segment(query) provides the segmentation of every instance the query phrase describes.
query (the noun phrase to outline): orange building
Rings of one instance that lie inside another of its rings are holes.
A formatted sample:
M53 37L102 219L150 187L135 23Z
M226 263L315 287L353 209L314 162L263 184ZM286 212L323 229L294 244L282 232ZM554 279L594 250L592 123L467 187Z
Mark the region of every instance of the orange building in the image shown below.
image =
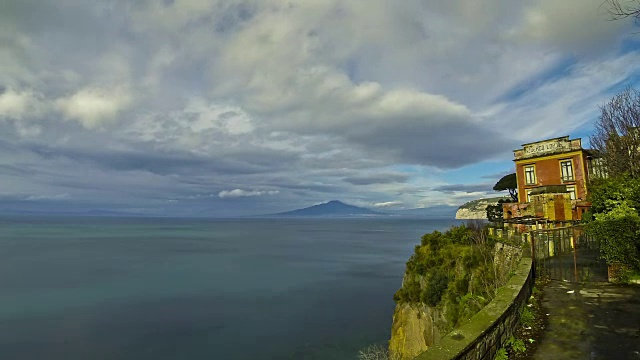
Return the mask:
M565 136L526 144L520 149L514 151L519 200L518 204L504 204L504 220L548 220L561 223L569 221L580 220L590 205L587 201L589 174L592 162L592 157L589 151L582 148L581 138L569 140L569 136Z
M530 202L531 191L541 186L564 185L572 200L585 200L588 191L587 184L588 180L587 165L590 153L582 147L580 138L571 140L567 136L532 143L524 144L522 149L514 150L514 161L516 165L516 175L518 182L519 203Z

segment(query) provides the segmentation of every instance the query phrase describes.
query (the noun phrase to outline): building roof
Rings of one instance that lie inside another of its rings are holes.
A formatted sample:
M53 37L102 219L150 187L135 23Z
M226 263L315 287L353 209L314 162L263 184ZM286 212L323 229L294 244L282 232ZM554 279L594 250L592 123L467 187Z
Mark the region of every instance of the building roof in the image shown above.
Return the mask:
M514 161L516 161L549 155L566 153L567 152L584 150L582 146L581 138L570 139L568 135L565 136L542 140L534 142L523 144L521 149L514 150Z
M529 143L522 144L521 146L524 147L528 145L534 145L534 144L546 142L556 140L565 140L569 141L569 135L565 135L567 136L564 136L553 138L546 139L533 142ZM581 138L576 138L578 139L571 139L574 140L581 140Z

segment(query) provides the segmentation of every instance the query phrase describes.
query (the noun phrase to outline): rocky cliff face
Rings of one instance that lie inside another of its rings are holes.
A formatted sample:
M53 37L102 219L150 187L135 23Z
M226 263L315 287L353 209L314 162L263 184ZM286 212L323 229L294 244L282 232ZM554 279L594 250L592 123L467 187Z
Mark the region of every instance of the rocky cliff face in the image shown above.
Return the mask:
M441 340L451 329L447 322L447 303L443 300L433 308L424 303L397 303L394 311L391 335L389 345L390 359L399 360L412 360L431 346ZM497 243L493 250L493 261L496 279L501 279L503 285L508 280L509 274L517 265L522 255L522 248ZM421 290L426 287L426 278L421 275L417 275ZM408 275L405 271L403 286L407 283Z
M393 317L391 337L389 343L390 359L399 360L412 360L430 346L440 340L443 335L446 335L446 329L445 307L440 304L436 307L431 307L423 303L400 303L396 305ZM425 288L427 282L424 276L418 275L417 277L421 288ZM407 276L411 276L405 272L403 279L403 287L407 280Z
M486 212L486 207L489 205L493 205L497 204L499 200L506 198L504 197L497 197L491 198L480 199L468 202L459 207L456 213L456 219L487 219Z
M398 304L394 312L393 319L391 339L389 342L390 358L396 360L412 360L421 353L436 342L442 337L436 325L437 322L444 321L443 312L423 304Z

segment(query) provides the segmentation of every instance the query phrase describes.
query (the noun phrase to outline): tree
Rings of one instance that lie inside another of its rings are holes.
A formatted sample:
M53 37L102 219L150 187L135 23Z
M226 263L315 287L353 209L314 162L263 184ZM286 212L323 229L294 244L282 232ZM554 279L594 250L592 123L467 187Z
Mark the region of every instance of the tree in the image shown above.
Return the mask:
M627 174L634 178L640 176L640 93L634 89L628 88L616 95L607 103L601 107L601 113L595 124L595 132L590 138L591 146L595 149L600 157L605 170L608 176L615 177Z
M491 222L499 224L501 224L504 222L502 201L499 201L497 204L493 205L488 205L486 208L486 213L487 219Z
M592 207L583 219L586 223L586 231L599 241L601 254L609 265L623 265L632 269L640 270L640 215L638 211L640 207L640 180L622 176L615 178L600 179L590 186L590 199Z
M608 12L611 16L612 20L619 20L631 17L636 19L635 20L637 24L640 19L640 0L625 0L622 4L620 0L606 0L603 4Z
M511 197L513 201L518 202L517 185L517 178L515 173L512 173L503 177L494 185L493 190L497 191L501 191L508 190Z

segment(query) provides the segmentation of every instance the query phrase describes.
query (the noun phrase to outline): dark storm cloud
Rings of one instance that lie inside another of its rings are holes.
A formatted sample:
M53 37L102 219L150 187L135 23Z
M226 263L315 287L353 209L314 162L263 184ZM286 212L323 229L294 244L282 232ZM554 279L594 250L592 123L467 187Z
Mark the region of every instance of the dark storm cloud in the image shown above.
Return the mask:
M111 150L99 151L84 149L56 148L43 145L30 145L27 149L46 159L65 158L82 163L89 163L105 168L122 171L141 170L163 175L178 173L197 173L206 172L212 174L216 173L229 175L258 173L268 171L274 158L267 155L257 156L249 161L242 161L235 158L225 159L210 157L177 151L151 150L130 150L126 151L118 150Z
M503 177L510 174L514 172L513 170L506 170L504 171L492 174L484 175L480 177L483 179L495 180L496 182Z
M505 138L500 134L485 127L468 122L451 121L419 126L393 126L393 122L387 126L375 129L370 132L354 136L354 140L367 145L372 149L395 151L399 159L407 162L433 166L445 169L451 169L475 163L492 157L502 153L510 146L513 141ZM417 119L409 124L421 122Z
M400 183L408 181L409 176L405 174L393 173L381 173L379 174L374 174L357 176L344 178L343 180L354 185L364 185L379 184Z
M182 169L208 166L209 162L206 158L177 153L173 153L151 152L147 153L136 151L114 151L96 152L96 151L62 148L56 148L40 145L33 145L28 148L35 153L46 159L61 158L66 158L74 161L90 163L100 166L116 170L142 170L162 174L169 174Z

